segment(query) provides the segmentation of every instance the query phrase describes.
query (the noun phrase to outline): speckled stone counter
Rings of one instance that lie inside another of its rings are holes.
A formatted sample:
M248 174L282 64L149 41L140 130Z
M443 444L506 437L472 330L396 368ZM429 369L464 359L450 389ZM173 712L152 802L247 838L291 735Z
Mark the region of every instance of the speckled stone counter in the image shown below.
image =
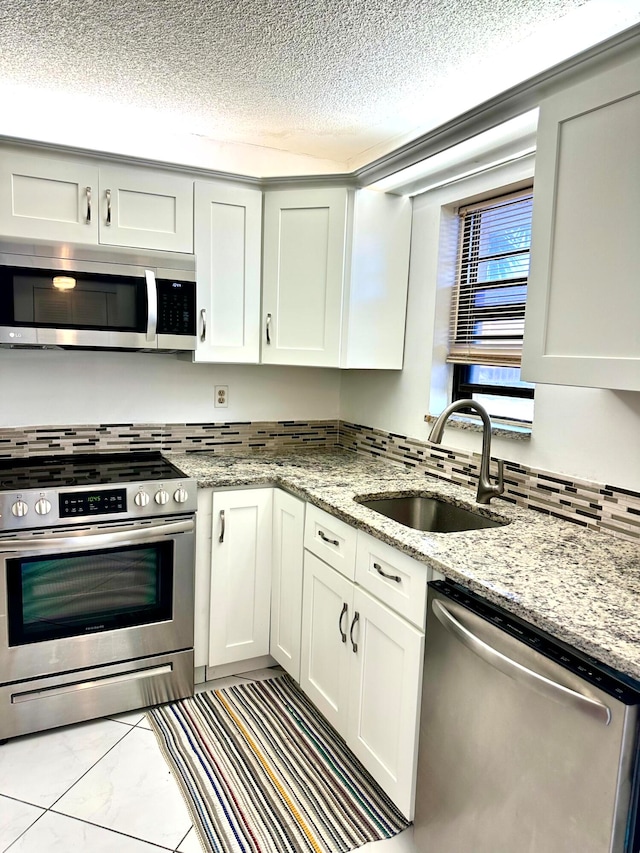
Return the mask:
M186 475L196 478L199 486L220 488L277 485L390 544L553 635L635 679L640 679L640 549L637 544L594 532L497 499L484 507L477 505L472 490L390 464L336 449L303 453L257 453L231 457L205 453L171 454L170 458ZM358 504L354 498L400 494L432 494L506 523L505 527L441 534L415 531Z

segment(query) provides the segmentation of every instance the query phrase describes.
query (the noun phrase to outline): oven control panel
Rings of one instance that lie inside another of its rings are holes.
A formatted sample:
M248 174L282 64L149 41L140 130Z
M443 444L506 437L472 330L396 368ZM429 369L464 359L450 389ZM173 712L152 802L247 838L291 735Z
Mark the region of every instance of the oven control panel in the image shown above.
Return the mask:
M59 493L59 518L64 519L76 516L92 516L127 512L127 494L124 488L106 490L65 492Z
M63 489L29 489L22 491L0 493L0 532L48 528L58 525L79 524L85 523L92 518L104 522L112 519L120 521L189 512L195 512L197 503L197 484L193 479L185 478L181 480L151 481L126 484L115 488L107 485L90 488L77 486Z

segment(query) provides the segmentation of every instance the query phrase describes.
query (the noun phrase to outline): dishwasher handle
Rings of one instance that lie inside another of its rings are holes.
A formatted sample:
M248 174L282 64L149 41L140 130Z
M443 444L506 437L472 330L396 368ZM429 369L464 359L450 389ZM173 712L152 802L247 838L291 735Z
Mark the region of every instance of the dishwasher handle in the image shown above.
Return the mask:
M522 665L503 654L479 638L457 620L440 600L434 599L432 603L432 611L442 626L454 636L466 647L487 663L504 674L547 698L561 703L585 714L606 725L610 723L611 711L605 704L568 688Z

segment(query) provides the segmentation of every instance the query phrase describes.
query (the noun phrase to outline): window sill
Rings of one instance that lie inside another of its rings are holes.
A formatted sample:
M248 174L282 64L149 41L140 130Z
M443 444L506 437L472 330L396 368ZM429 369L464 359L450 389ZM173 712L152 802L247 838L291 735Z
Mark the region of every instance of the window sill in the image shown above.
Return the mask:
M491 431L492 437L496 437L520 441L530 441L532 429L531 425L518 425L514 423L493 418L491 421L492 426ZM482 433L483 429L482 422L479 417L452 414L449 418L446 425L456 429L466 430L474 432ZM424 418L425 422L432 424L437 420L437 416L427 414Z

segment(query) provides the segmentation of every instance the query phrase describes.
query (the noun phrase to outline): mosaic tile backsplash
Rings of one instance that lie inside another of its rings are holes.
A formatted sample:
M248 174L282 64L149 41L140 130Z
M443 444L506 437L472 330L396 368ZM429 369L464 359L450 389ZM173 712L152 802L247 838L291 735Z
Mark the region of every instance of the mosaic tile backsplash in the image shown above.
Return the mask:
M471 488L476 488L480 461L479 454L456 451L405 436L339 420L174 424L116 424L46 427L0 428L0 458L77 453L157 450L187 452L245 453L249 451L334 447L340 446L347 450L383 459ZM505 465L505 489L503 500L627 539L640 540L640 493L609 485L574 479L507 461Z
M325 445L336 446L338 437L338 420L323 420L319 421L243 422L176 424L110 424L61 427L46 427L0 428L0 458L81 453L158 450L187 452L198 451L229 453L265 449L301 448L307 446Z

